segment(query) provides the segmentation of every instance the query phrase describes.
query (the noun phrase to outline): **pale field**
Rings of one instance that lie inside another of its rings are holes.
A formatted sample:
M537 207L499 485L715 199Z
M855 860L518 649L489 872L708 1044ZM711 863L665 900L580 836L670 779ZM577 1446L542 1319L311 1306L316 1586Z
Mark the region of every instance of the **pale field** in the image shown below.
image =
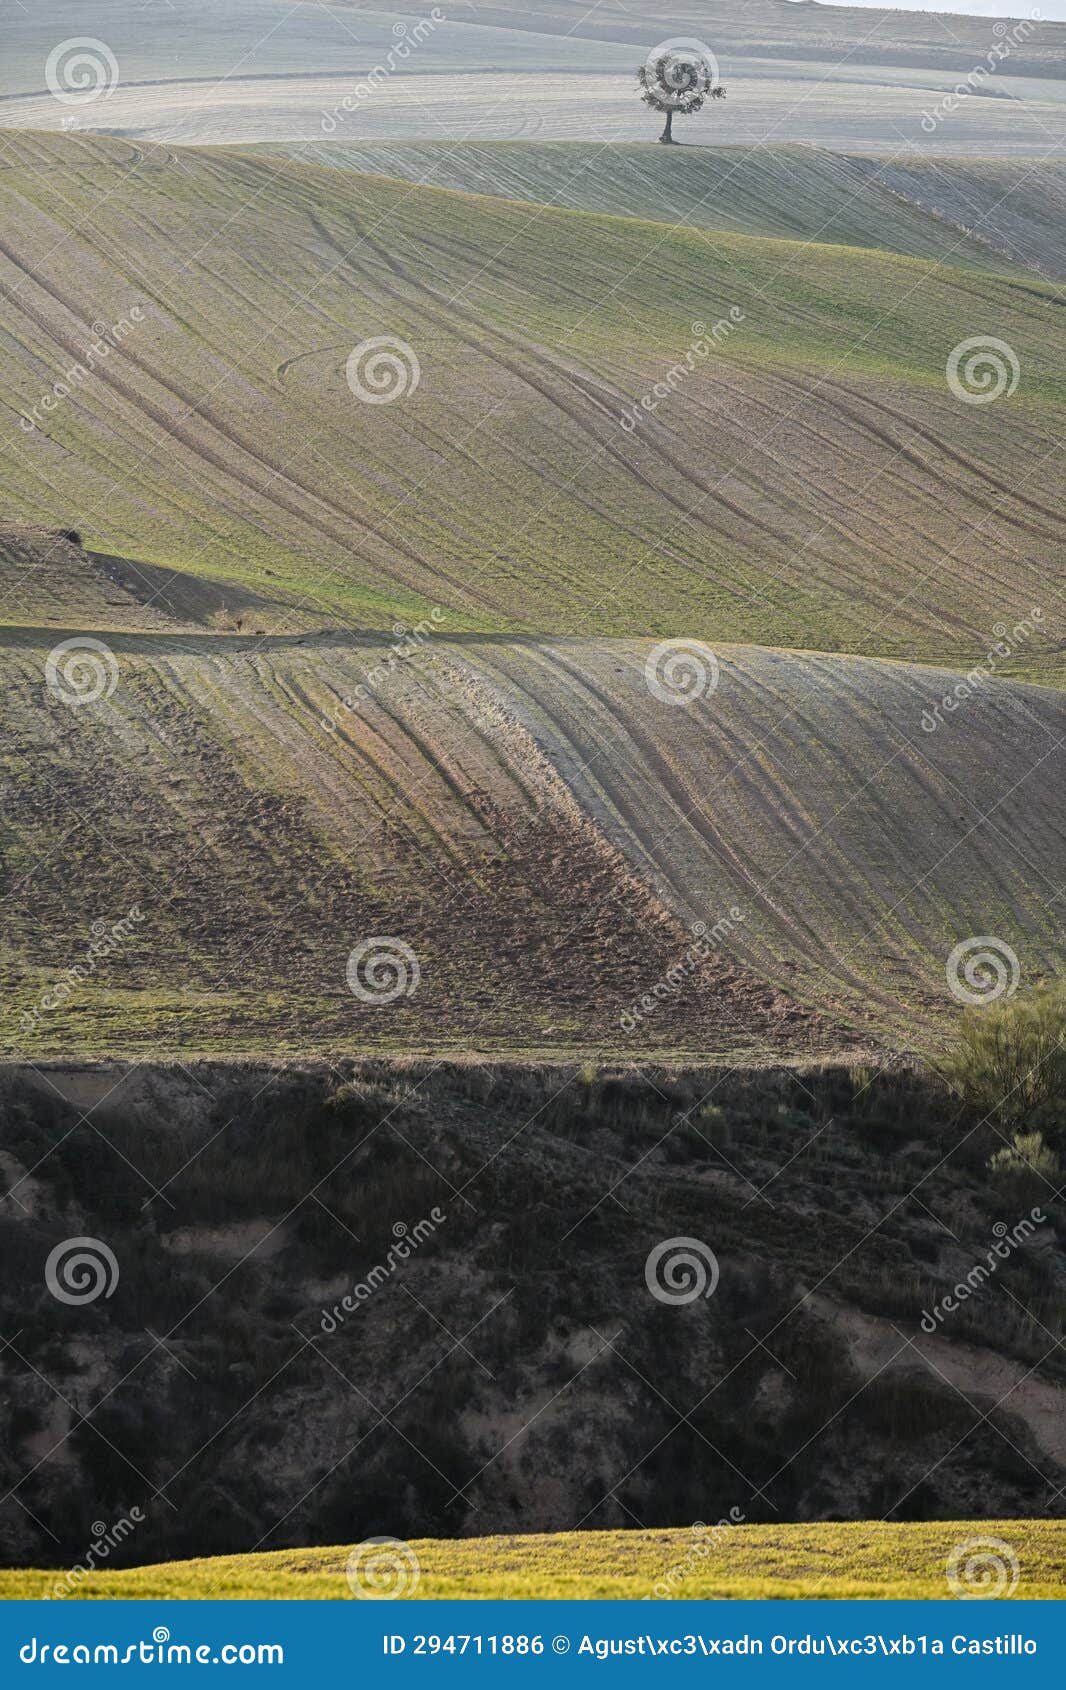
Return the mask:
M60 128L65 117L84 129L176 144L230 144L298 139L313 143L336 133L353 139L422 138L462 141L496 139L655 141L660 125L635 96L629 60L605 73L599 48L595 71L508 69L499 76L442 63L438 71L397 74L372 87L364 78L377 61L371 55L344 74L258 76L245 70L216 81L173 80L141 87L121 83L110 97L79 108L63 106L47 93L11 97L0 102L0 117L10 127ZM677 128L678 139L691 144L755 147L784 142L903 158L913 152L953 158L985 154L1035 160L1050 158L1066 141L1066 107L1060 83L1040 81L1011 88L1009 78L997 79L1005 97L969 98L928 133L922 119L935 110L947 84L925 72L857 73L838 79L808 65L787 76L770 64L760 74L750 65L730 74L728 96ZM430 54L423 48L417 63L428 65ZM342 109L347 96L355 109Z

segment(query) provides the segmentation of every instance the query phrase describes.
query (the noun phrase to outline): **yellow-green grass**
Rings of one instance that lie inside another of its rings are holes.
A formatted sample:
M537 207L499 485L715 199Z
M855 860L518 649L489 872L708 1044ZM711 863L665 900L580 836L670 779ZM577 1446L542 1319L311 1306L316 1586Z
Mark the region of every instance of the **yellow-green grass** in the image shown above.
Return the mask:
M883 252L664 225L425 188L228 149L174 151L101 137L11 136L0 181L0 326L10 338L1 518L77 527L96 550L135 559L156 570L201 576L275 609L250 615L251 626L411 623L439 608L449 629L698 636L969 665L987 654L996 623L1048 603L1063 559L1062 491L1040 469L1062 435L1066 402L1066 334L1050 283ZM968 405L950 391L944 369L954 345L972 331L1008 341L1021 371L1016 390L991 404ZM400 336L419 359L421 381L393 404L362 404L344 378L351 349L377 335ZM122 327L115 346L48 411L40 402L92 345L93 323ZM34 621L25 586L2 582L0 619Z
M421 1573L416 1582L404 1557L405 1595L422 1599L651 1598L946 1598L956 1593L948 1581L948 1563L965 1545L959 1565L963 1588L973 1589L964 1566L970 1557L993 1579L1002 1565L1004 1592L1019 1598L1060 1599L1066 1582L1066 1521L1012 1521L698 1526L686 1529L546 1534L449 1540L416 1540L410 1546ZM0 1598L42 1598L60 1584L78 1599L212 1598L345 1599L353 1594L345 1572L353 1548L342 1546L199 1559L118 1572L100 1571L66 1582L63 1569L0 1572Z

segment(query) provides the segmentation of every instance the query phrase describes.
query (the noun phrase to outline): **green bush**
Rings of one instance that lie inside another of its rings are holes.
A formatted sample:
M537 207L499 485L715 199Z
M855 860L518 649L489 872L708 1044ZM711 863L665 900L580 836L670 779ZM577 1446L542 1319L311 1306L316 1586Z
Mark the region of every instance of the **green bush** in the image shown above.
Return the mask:
M989 1171L998 1185L1022 1202L1038 1200L1042 1194L1047 1197L1060 1184L1060 1166L1058 1157L1046 1143L1041 1132L1015 1133L1011 1143L997 1150L989 1162Z
M1055 1145L1066 1126L1066 990L1060 982L1022 998L972 1011L964 1017L958 1043L945 1064L945 1076L970 1107L996 1124L1018 1132L1043 1132Z

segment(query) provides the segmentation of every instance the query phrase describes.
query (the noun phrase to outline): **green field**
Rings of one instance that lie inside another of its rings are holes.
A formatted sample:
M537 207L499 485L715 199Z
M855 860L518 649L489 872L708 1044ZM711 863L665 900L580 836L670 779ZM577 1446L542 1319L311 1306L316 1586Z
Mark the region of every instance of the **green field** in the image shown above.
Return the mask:
M417 187L232 150L169 152L110 139L35 135L11 141L0 185L4 254L15 280L0 302L10 357L0 519L78 527L94 550L214 582L278 607L249 619L266 632L334 623L374 629L444 611L450 630L666 635L850 652L967 667L987 654L994 624L1042 605L1063 564L1063 494L1040 469L1065 426L1066 336L1052 283L873 251L657 225ZM1022 372L1015 392L988 406L962 403L945 380L946 361L965 330L1006 339ZM361 404L344 377L352 348L377 335L401 337L418 361L420 382L394 404ZM93 323L125 323L118 347L46 413L40 401L91 343ZM6 621L49 621L20 592L6 596ZM1031 679L1057 666L1053 641L1026 652ZM78 216L81 195L100 196L92 220Z
M562 1599L669 1597L676 1599L826 1598L938 1599L953 1595L944 1568L959 1544L990 1537L1000 1541L986 1553L1004 1564L1003 1587L1013 1580L1006 1550L1017 1556L1018 1579L1009 1593L1020 1599L1060 1599L1066 1574L1066 1522L966 1521L916 1525L842 1524L710 1527L663 1531L590 1532L412 1542L421 1575L403 1593L419 1599ZM116 1573L100 1571L76 1582L70 1594L83 1599L221 1598L256 1599L345 1599L353 1595L344 1571L352 1550L341 1547L285 1551L189 1561ZM31 1598L47 1596L58 1578L56 1572L0 1572L0 1598ZM986 1566L984 1576L999 1576Z

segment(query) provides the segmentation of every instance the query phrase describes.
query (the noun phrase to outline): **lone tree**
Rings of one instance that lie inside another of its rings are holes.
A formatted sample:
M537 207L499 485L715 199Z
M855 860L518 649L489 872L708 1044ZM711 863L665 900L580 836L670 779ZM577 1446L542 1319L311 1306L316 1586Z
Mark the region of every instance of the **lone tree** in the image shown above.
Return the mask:
M655 111L665 114L665 124L658 141L673 145L672 124L674 114L690 115L698 111L707 99L724 99L726 90L718 81L717 64L712 53L698 42L665 43L652 52L637 73L642 100Z

